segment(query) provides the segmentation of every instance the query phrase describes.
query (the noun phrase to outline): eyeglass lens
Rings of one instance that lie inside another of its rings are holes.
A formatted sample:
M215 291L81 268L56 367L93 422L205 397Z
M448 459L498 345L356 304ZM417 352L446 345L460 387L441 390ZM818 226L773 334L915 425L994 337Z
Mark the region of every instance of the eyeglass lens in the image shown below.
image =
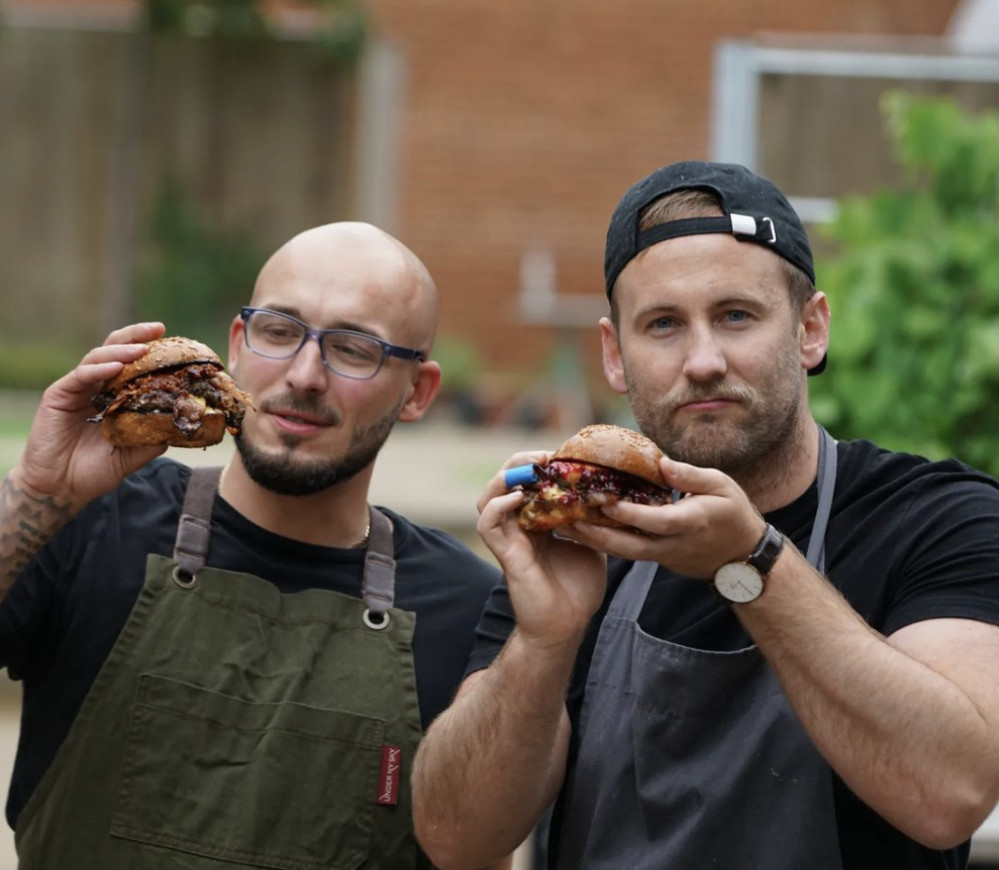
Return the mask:
M339 331L331 331L322 336L323 355L327 366L337 373L355 377L366 377L374 374L381 365L383 351L381 345L375 340L362 335ZM261 355L279 359L293 356L303 344L307 332L301 323L280 314L258 311L251 314L246 324L247 343L251 350Z

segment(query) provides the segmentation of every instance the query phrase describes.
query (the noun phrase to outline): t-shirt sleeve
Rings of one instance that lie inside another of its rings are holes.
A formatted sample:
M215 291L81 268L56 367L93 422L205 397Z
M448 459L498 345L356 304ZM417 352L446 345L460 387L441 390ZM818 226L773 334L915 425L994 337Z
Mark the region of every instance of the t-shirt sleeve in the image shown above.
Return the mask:
M986 478L970 473L966 475L929 475L918 497L914 498L901 522L906 531L898 536L900 545L883 632L889 634L909 624L933 618L964 618L999 624L999 487Z
M465 673L465 677L475 671L488 667L499 653L515 626L515 617L504 577L494 587L487 600L475 632L475 640Z
M6 667L12 679L23 679L31 670L43 667L47 652L56 648L61 617L58 590L67 567L78 563L81 540L86 539L86 533L82 531L88 518L86 513L61 528L42 548L20 574L0 605L0 667Z

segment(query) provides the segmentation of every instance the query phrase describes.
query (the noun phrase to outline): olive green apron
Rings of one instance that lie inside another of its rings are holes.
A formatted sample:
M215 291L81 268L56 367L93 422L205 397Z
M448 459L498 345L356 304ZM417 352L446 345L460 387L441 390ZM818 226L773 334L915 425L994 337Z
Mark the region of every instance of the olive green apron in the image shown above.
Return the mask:
M412 837L409 771L421 729L411 645L416 615L394 608L394 564L390 521L373 509L362 600L318 588L287 595L260 578L206 567L212 506L220 469L196 469L188 486L173 560L151 554L143 590L61 748L19 818L15 838L22 870L221 870L233 867L332 870L430 867Z

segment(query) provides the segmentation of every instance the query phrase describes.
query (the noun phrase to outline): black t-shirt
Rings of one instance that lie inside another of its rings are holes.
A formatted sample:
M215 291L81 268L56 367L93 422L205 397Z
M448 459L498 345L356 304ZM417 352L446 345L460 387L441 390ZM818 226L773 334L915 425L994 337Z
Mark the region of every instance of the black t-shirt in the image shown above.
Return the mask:
M999 483L957 461L930 462L915 456L885 451L867 441L839 442L837 479L826 541L826 575L871 626L886 635L915 622L937 618L966 618L999 624ZM736 650L753 643L730 607L705 581L682 577L660 567L638 620L642 629L653 636L690 647L711 650ZM857 799L836 775L832 777L843 864L849 870L964 868L969 847L942 852L929 851L903 835ZM505 586L501 584L492 594L480 624L468 671L488 666L513 628L513 613ZM586 677L601 621L612 596L632 563L611 559L608 570L608 594L580 649L566 701L574 723L581 708ZM817 503L815 483L800 498L766 517L802 551L807 550ZM551 844L557 843L559 816L556 806ZM573 738L568 764L573 765L577 747Z
M0 607L0 667L6 666L12 677L23 680L22 726L7 806L7 817L12 826L64 739L101 666L115 642L143 585L147 554L172 555L179 514L191 468L162 458L129 477L116 491L92 503L45 546L19 578ZM396 567L395 606L417 614L412 648L423 728L448 705L461 679L473 644L473 631L490 590L499 581L498 571L445 532L413 524L392 511L381 508L393 520ZM320 587L360 598L364 549L335 549L306 544L275 535L251 523L220 498L215 498L208 565L261 577L287 593Z

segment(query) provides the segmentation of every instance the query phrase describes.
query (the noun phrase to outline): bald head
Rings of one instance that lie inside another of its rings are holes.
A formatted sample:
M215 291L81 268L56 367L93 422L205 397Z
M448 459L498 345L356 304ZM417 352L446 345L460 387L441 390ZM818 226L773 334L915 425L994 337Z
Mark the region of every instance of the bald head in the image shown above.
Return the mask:
M276 251L265 264L257 279L252 304L259 307L290 307L308 310L311 303L334 312L344 326L372 331L394 342L429 352L436 332L438 303L436 287L428 270L414 253L391 235L370 224L358 222L339 222L312 228L297 235Z

